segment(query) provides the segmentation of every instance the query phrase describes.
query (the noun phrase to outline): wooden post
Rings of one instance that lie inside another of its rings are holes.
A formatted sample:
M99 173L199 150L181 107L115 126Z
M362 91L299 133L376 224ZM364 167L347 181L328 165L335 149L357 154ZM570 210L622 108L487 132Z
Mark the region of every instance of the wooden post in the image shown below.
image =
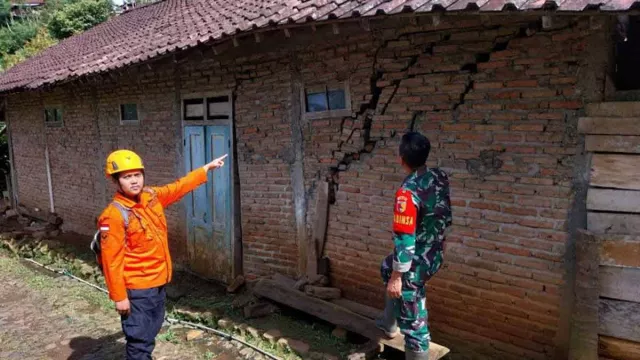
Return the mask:
M316 199L316 219L313 230L313 236L309 240L310 242L307 247L307 276L312 277L318 273L318 258L322 256L323 244L326 234L328 215L328 184L325 180L319 184Z
M299 64L295 54L292 53L291 78L291 102L289 116L291 127L291 157L288 161L290 166L290 174L293 197L294 216L296 235L296 242L298 249L298 275L304 276L307 271L308 252L311 251L308 247L309 241L307 237L306 226L306 221L307 201L305 192L304 173L304 143L301 93L303 88L302 83L302 77L299 71Z
M599 302L599 292L600 238L584 230L579 230L577 234L576 251L576 265L575 302L569 360L598 360Z

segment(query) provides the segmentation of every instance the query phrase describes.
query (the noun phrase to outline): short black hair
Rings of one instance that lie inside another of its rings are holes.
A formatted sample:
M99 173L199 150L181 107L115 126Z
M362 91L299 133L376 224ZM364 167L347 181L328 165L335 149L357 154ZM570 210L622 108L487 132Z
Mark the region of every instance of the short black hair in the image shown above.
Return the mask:
M429 155L431 146L429 140L423 135L418 132L409 132L402 136L399 152L400 156L406 165L407 165L413 170L425 165Z

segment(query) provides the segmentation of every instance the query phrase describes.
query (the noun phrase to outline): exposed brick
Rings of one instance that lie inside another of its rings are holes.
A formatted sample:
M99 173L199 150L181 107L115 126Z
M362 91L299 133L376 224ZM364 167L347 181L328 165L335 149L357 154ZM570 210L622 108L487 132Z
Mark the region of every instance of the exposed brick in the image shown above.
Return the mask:
M478 69L483 70L501 68L506 67L508 63L507 61L489 61L491 62L482 63L478 64Z
M516 131L523 131L540 132L544 131L544 126L540 124L533 124L529 125L513 125L511 126L511 130Z
M537 87L538 85L538 81L536 80L516 80L514 81L510 81L506 83L506 86L509 87L519 88L528 87Z
M530 89L532 90L527 90L522 92L522 97L525 98L536 98L553 97L557 95L557 91L555 90L543 89Z
M584 106L579 94L594 94L574 74L593 57L583 56L583 42L598 31L589 30L588 20L575 19L582 31L571 26L554 31L554 39L566 37L561 47L546 32L511 39L506 50L493 51L493 46L528 23L515 16L496 20L491 29L460 31L463 26L479 25L479 19L462 17L454 23L445 22L423 34L417 26L385 44L365 32L309 42L308 46L295 49L303 84L332 82L348 77L354 117L312 119L304 129L304 168L309 237L315 214L315 187L348 153L353 158L348 168L333 175L337 182L336 203L331 205L325 250L332 263L332 283L342 289L344 297L381 308L384 292L377 272L381 259L392 251L390 222L393 210L393 195L405 176L397 160L398 140L411 123L430 138L433 147L428 166L441 166L450 174L454 229L446 240L445 268L430 280L433 329L445 329L460 342L478 342L486 358L545 358L555 338L564 270L560 265L568 236L564 229L571 203L571 170L559 165L582 150L564 134L576 132L578 115ZM173 110L176 93L207 92L233 88L241 220L244 270L248 279L279 272L296 277L299 256L296 242L290 165L286 160L291 153L291 49L277 42L266 51L255 48L252 56L219 55L215 62L196 53L184 52L184 62L150 63L153 70L139 69L141 79L117 76L98 89L99 129L91 109L90 85L76 83L55 87L42 93L44 103L60 103L65 109L65 127L43 129L40 98L29 93L8 95L8 111L13 139L20 200L30 207L48 208L44 153L45 134L52 158L55 202L68 230L91 234L95 218L110 194L95 166L103 160L85 150L102 143L106 152L116 146L130 147L143 155L154 183L170 182L183 173L173 163L180 158L181 138L172 136L182 123ZM166 209L172 248L178 262L186 260L186 224L181 206ZM364 151L366 116L355 116L371 99L372 69L382 74L376 83L382 90L368 136L376 145L370 153ZM118 103L131 98L140 99L140 107L148 112L138 128L119 126ZM494 173L480 174L477 165L482 151L495 150L503 163ZM485 52L492 61L478 64L478 72L461 71ZM80 171L71 171L61 166L64 160L79 165ZM398 30L396 24L388 23L389 37ZM430 42L435 45L433 54L423 52ZM180 75L180 89L175 89L175 73ZM472 79L473 91L462 94Z
M471 201L468 205L472 208L482 209L487 210L500 211L500 204L490 203L479 202Z
M537 210L533 209L517 207L506 207L502 210L506 213L523 216L536 216L537 214Z
M479 89L477 90L484 89L498 89L503 87L504 86L502 82L475 82L474 85L474 89Z
M570 109L578 109L582 107L583 106L582 102L576 101L552 101L549 106L550 108L555 109L563 109L561 108Z
M523 248L519 248L508 246L503 245L499 245L498 250L500 252L501 252L514 255L523 256L529 256L531 255L531 251L527 249Z
M518 224L528 227L537 228L553 229L555 225L555 223L551 221L540 220L526 219L522 219L518 221Z

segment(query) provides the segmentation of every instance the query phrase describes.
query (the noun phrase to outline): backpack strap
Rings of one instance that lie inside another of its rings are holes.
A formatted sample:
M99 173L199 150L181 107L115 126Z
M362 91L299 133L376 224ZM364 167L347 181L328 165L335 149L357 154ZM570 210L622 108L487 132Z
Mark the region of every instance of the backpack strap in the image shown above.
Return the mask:
M118 209L123 219L125 229L128 227L129 223L129 213L131 209L126 207L123 205L113 200L112 205L113 205Z

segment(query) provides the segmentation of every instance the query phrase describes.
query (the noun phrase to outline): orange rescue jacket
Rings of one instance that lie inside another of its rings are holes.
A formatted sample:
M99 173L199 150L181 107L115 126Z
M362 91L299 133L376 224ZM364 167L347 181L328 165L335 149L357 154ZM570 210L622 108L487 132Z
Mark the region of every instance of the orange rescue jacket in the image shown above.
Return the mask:
M105 279L111 300L118 302L127 299L126 289L143 289L161 286L170 282L172 274L172 264L168 246L167 225L164 208L178 201L185 195L207 181L207 172L201 167L173 183L162 187L145 187L138 203L117 192L113 200L129 210L127 231L121 212L112 203L105 209L99 218L101 258Z

